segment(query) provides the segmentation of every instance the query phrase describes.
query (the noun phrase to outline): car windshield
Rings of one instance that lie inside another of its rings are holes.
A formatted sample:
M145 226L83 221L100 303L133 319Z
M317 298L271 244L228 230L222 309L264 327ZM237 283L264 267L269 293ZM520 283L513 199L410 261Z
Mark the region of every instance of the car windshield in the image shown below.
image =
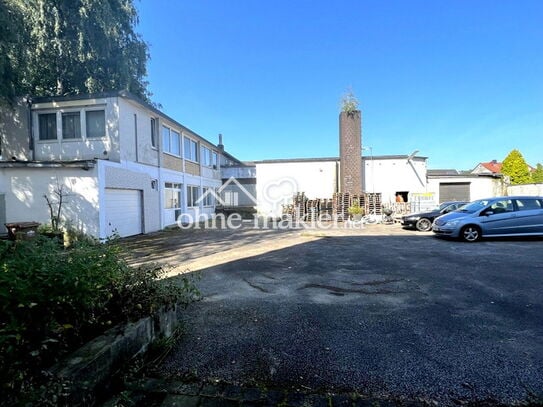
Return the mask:
M470 203L463 206L459 209L460 212L469 213L473 213L477 211L482 209L488 205L490 201L488 200L479 200Z

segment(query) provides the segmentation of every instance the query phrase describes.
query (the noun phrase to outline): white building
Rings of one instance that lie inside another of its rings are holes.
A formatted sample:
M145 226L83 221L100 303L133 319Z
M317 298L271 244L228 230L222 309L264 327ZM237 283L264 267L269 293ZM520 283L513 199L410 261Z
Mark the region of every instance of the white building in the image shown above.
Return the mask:
M67 193L62 213L63 220L82 231L101 238L107 237L115 231L123 236L156 231L175 223L180 215L190 215L183 219L193 219L215 213L214 194L207 193L221 186L220 162L239 163L219 146L215 145L148 104L124 91L85 96L38 98L27 104L21 103L12 110L2 110L0 177L0 222L36 221L48 224L50 219L44 195L52 196L57 185L61 185Z

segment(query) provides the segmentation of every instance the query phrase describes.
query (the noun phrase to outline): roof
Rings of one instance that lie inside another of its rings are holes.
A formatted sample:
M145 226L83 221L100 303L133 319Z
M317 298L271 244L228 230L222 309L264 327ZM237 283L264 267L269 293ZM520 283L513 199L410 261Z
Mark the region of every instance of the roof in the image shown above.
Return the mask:
M482 162L478 164L480 165L492 173L497 174L497 173L501 173L502 163L495 160L493 160L489 162Z
M245 162L249 165L256 164L284 163L314 162L336 162L340 161L340 157L316 157L314 158L296 158L274 159L250 161ZM399 159L407 159L410 155L381 155L379 156L361 156L361 160L376 160ZM429 157L421 156L416 156L412 158L425 160Z
M459 175L459 172L455 169L428 169L427 171L427 175L432 176L444 176Z
M0 168L81 168L87 170L95 167L96 160L82 160L60 161L24 161L20 160L12 159L12 161L0 161Z
M61 96L35 97L31 98L32 103L44 103L82 100L106 98L120 97L138 103L147 109L171 122L182 129L195 135L207 143L218 148L216 144L211 142L196 132L178 122L151 104L131 93L125 90L118 91L113 91L97 93L73 95ZM220 152L223 153L231 159L240 162L239 160L223 150Z

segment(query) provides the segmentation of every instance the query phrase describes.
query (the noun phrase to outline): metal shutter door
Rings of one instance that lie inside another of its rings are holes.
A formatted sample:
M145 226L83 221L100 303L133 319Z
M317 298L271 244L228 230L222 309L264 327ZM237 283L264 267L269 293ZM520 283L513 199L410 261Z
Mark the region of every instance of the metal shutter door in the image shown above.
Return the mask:
M470 201L470 183L440 183L439 190L439 202L454 201Z

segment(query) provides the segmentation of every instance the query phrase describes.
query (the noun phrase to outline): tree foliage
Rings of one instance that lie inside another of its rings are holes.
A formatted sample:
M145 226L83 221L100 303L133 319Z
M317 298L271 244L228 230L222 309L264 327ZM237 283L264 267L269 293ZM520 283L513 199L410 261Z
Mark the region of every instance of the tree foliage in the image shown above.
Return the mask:
M138 16L132 0L0 0L3 14L17 17L10 18L9 25L0 28L6 45L0 51L7 56L7 69L13 71L13 80L3 81L1 86L2 96L5 100L14 93L47 96L100 92L114 90L127 90L149 102L150 97L145 79L148 56L148 46L135 31Z
M535 170L532 174L532 182L535 183L543 183L543 165L540 163L538 163Z
M501 170L502 174L510 177L510 183L513 185L526 184L532 182L532 178L529 167L519 150L513 149L503 161L502 168Z

